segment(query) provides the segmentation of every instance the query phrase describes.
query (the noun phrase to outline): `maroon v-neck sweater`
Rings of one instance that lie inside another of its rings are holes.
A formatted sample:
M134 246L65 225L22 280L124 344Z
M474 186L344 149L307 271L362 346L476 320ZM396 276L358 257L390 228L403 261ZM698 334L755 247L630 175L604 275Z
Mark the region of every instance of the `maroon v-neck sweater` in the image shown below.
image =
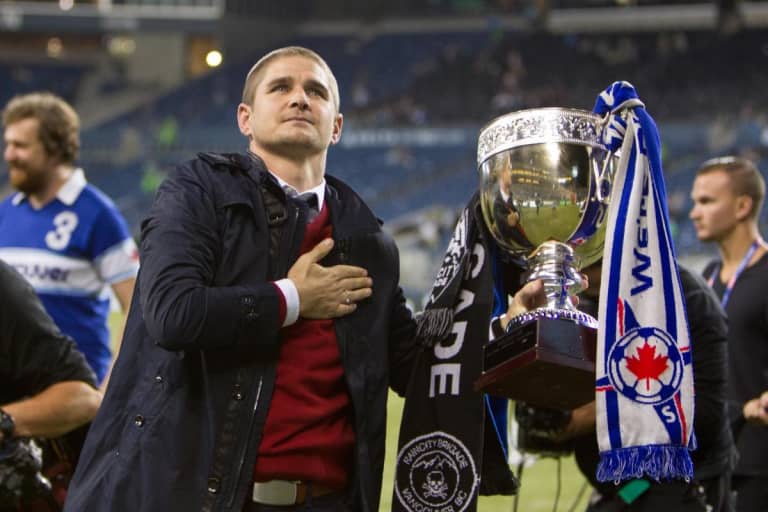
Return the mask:
M350 399L345 380L333 321L298 318L297 322L282 329L282 342L274 390L254 470L254 481L285 480L298 480L315 482L340 489L346 486L351 464L355 440ZM308 227L300 252L307 252L323 239L330 237L332 229L326 204Z

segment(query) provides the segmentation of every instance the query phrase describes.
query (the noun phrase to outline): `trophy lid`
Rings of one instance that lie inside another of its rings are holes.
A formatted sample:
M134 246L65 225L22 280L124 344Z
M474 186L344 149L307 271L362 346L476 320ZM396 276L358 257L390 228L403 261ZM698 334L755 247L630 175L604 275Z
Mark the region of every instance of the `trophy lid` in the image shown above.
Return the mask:
M516 111L495 118L481 129L478 141L477 162L478 166L494 154L520 146L542 143L573 143L603 148L599 138L602 117L586 110L555 107L547 107Z

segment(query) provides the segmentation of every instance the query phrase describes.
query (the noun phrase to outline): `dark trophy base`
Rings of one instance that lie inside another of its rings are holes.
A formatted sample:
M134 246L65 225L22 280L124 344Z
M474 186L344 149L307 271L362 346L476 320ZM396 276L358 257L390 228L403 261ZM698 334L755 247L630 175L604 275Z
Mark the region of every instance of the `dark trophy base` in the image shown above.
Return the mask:
M595 394L595 369L596 329L582 325L568 319L537 318L484 345L484 371L474 384L475 390L541 407L572 409L594 400Z

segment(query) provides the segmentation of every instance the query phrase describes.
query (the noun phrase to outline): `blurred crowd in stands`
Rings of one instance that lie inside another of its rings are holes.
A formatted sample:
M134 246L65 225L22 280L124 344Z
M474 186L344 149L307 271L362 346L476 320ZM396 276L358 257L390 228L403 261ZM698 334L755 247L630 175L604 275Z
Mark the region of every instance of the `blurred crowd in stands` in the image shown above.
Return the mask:
M665 33L556 35L540 31L514 33L490 22L486 29L473 32L383 34L367 38L343 35L306 37L285 41L311 47L327 57L339 80L345 124L343 142L329 153L329 172L351 182L386 221L438 204L457 209L478 185L475 169L476 136L482 126L496 116L519 109L546 106L562 106L591 109L597 94L616 79L632 81L660 127L670 207L679 253L702 251L690 227L688 193L695 167L713 154L744 153L768 170L768 89L768 30L747 30L726 37L710 31ZM156 188L170 167L202 150L241 151L245 143L231 120L241 95L240 85L253 59L244 59L221 67L137 109L84 131L81 164L92 181L113 197L135 229ZM6 102L13 94L47 88L75 104L88 98L78 98L78 78L85 70L80 66L28 64L0 63L0 79L11 86L0 91L0 101ZM443 138L440 132L417 138L412 130L436 130L455 127L452 138Z

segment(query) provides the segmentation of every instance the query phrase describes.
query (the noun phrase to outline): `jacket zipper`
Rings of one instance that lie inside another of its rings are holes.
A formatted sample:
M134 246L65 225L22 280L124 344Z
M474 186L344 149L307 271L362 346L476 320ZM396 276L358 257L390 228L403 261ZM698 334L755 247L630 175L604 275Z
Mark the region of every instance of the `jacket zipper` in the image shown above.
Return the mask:
M247 446L242 452L238 463L236 475L239 476L235 482L235 492L230 493L230 497L228 506L231 506L237 494L237 482L239 482L248 450ZM253 427L253 419L254 419L256 410L260 401L260 396L263 384L263 377L259 377L259 381L253 408L246 439L250 439Z
M263 385L263 376L260 376L253 408L251 413L247 435L246 439L250 442L253 433L254 421L260 400L260 396ZM230 508L238 492L239 483L242 477L242 473L245 460L248 450L247 444L243 451L242 451L237 468L234 492L230 493L230 497L228 505ZM295 238L295 231L300 213L298 209L295 209L293 223L289 228L293 228L290 234L290 242ZM283 268L287 259L277 258L276 254L275 256L280 263L276 273L273 277L280 276L287 273L287 269ZM284 243L286 232L282 232L280 238L278 245L281 250L280 254L284 254L286 242ZM298 250L298 247L289 249L294 249L291 253Z

